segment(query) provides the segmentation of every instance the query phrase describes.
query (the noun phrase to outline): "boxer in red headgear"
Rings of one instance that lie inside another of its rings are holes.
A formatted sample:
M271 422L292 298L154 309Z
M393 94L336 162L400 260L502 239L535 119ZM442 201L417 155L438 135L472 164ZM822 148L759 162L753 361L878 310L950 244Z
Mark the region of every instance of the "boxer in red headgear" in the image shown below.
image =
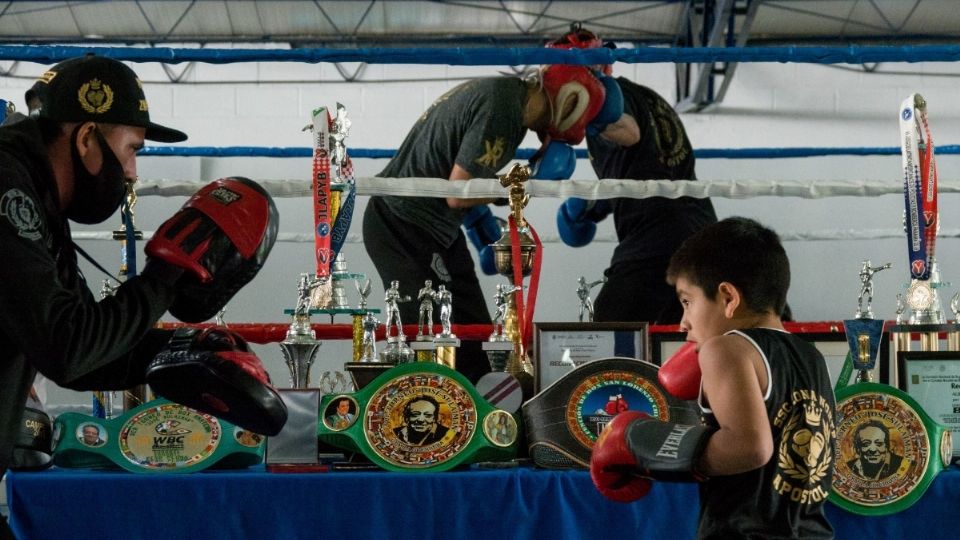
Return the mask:
M675 324L680 321L681 309L674 290L665 282L665 272L671 255L687 236L718 220L710 200L685 197L674 199L658 197L645 199L608 199L589 201L574 198L564 201L558 210L557 223L561 239L571 247L584 246L593 239L598 223L612 213L619 243L605 272L606 279L595 301L595 321L639 321ZM600 113L587 125L587 143L591 162L598 179L651 179L696 180L695 161L692 147L680 118L671 105L653 90L625 79L608 76L612 72L610 64L593 66L604 85L606 98ZM549 43L547 47L568 49L577 48L588 49L606 46L598 35L574 23L568 33Z
M586 135L588 125L597 115L603 107L606 93L603 85L591 69L585 66L555 64L544 67L541 73L541 80L550 108L549 124L545 130L552 140L564 142L570 144L579 144Z

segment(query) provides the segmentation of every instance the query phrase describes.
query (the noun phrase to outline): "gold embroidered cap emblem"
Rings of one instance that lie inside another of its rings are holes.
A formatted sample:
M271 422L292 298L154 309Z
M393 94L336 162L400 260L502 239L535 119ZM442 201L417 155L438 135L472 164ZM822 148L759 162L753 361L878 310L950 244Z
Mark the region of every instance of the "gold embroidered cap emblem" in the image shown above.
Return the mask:
M95 78L82 85L78 91L78 99L81 106L86 112L98 114L104 113L110 110L114 100L114 95L113 91L109 85L103 84L100 80Z

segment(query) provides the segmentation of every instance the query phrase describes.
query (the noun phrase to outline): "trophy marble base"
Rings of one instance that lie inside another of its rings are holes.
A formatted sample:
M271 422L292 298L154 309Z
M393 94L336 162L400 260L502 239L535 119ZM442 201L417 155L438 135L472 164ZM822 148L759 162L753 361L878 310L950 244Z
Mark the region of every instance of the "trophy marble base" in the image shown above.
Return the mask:
M419 336L417 341L412 342L408 345L414 352L416 357L416 361L421 362L436 362L436 355L437 345L435 345L432 337L428 337L429 341L425 340L421 340Z
M506 372L507 364L511 352L513 351L514 345L512 341L494 340L481 343L482 348L486 353L491 367L491 371L496 372Z
M386 362L346 362L343 367L351 374L356 390L360 390L370 383L378 376L395 366L395 364Z
M454 334L446 335L439 334L433 337L433 343L438 347L460 347L460 339L453 335Z

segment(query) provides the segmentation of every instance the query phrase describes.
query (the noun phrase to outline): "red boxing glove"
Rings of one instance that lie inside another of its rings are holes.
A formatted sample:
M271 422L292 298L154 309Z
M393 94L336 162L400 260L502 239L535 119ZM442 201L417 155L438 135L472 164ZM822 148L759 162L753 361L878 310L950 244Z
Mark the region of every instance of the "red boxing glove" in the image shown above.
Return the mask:
M701 382L701 374L695 342L685 342L661 367L658 372L658 380L665 390L672 395L683 400L692 400L698 398Z
M650 417L646 413L635 411L626 411L616 415L613 419L602 431L593 448L590 466L591 479L601 494L614 501L626 503L635 501L645 496L650 490L652 483L651 479L640 475L635 456L628 443L626 436L626 430L634 421Z

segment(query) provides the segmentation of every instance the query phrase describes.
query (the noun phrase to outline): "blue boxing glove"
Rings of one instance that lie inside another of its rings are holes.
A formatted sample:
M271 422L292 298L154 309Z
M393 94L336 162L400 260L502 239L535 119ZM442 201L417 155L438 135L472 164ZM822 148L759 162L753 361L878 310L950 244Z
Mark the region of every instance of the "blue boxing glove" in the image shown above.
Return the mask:
M597 222L602 220L610 213L611 209L608 201L604 200L593 201L577 198L569 198L559 207L557 215L557 225L559 234L563 242L572 247L581 247L590 243L596 234Z
M605 89L605 99L602 108L596 116L587 126L587 134L590 136L595 136L603 132L609 124L615 123L624 114L624 100L622 92L619 85L613 77L601 74L597 75Z
M531 163L532 172L530 178L541 180L562 180L571 178L576 166L576 156L574 148L568 144L558 141L551 141L541 156Z
M505 220L494 215L487 205L476 205L467 211L462 220L462 224L466 230L466 235L478 251L481 270L487 275L494 275L498 273L495 265L493 249L488 246L501 238Z

